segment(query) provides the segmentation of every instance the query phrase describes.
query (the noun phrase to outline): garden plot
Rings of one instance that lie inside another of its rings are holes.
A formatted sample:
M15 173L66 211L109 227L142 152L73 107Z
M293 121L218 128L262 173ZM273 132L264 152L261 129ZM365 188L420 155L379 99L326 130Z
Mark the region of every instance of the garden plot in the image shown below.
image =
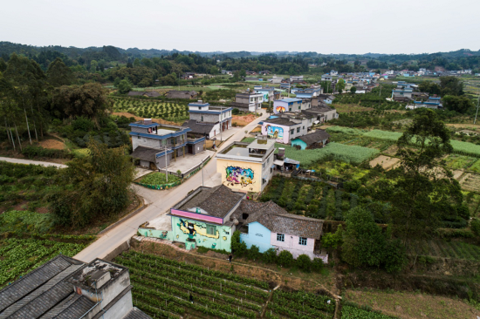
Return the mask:
M264 318L270 318L274 319L285 318L333 318L335 310L335 300L328 296L317 294L302 292L289 292L280 290L276 290L273 294L272 298L267 307Z
M123 254L115 259L116 262L129 268L131 281L134 287L133 294L133 301L135 306L141 309L152 317L161 318L178 318L182 317L193 318L259 318L269 296L271 287L265 282L232 274L209 270L202 267L183 263L153 255L143 254L136 252L129 252ZM193 297L194 302L190 303L190 296Z
M380 155L380 156L376 158L369 163L371 167L376 167L374 166L379 165L386 170L387 170L398 167L400 161L401 160L397 158Z
M473 171L477 173L480 173L480 159L478 160L471 166L470 166L469 170Z
M477 174L467 173L461 177L459 181L460 184L463 189L474 192L480 193L480 175Z
M433 240L429 240L424 246L416 245L411 253L419 255L436 257L445 258L461 259L464 260L480 261L480 247L470 244L458 241Z
M187 103L179 104L176 102L164 102L148 100L134 99L124 99L116 98L114 105L114 112L128 112L144 118L160 118L169 121L178 122L188 120L189 116Z
M477 160L477 158L462 155L454 154L449 154L445 159L446 164L449 169L454 170L469 169Z

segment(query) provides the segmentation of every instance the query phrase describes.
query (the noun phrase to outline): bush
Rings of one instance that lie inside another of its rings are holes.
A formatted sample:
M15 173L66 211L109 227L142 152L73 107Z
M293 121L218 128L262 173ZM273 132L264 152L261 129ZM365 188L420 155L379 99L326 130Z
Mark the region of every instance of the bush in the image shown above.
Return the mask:
M65 158L70 159L74 157L74 155L68 151L66 150L52 149L48 149L38 146L28 146L24 148L23 147L22 153L24 156L30 159L37 157L58 158Z
M247 255L249 259L254 260L260 259L261 255L260 250L259 252L259 247L255 245L252 245L250 249L248 249L248 251Z
M292 255L289 251L285 250L284 250L282 251L281 251L277 258L278 262L279 265L283 267L290 267L293 265L294 261L294 259Z
M94 129L94 123L90 120L87 118L83 117L79 117L71 123L74 130L79 130L84 132L88 132Z
M245 243L243 241L241 244L240 239L240 231L236 230L238 231L235 231L232 237L231 244L231 251L237 256L243 256L247 252L247 248Z
M311 267L313 271L319 272L323 269L324 265L323 260L319 258L314 258L313 262L312 260L312 265Z
M240 112L238 108L233 108L232 113L232 115L238 115Z
M473 218L475 219L472 219L470 224L472 232L478 237L480 236L480 220L477 218Z
M312 262L309 256L304 254L303 254L297 257L296 264L298 267L299 268L305 271L310 271L312 267Z
M271 248L264 252L262 258L265 263L273 264L276 263L277 259L277 257L276 252L274 248Z

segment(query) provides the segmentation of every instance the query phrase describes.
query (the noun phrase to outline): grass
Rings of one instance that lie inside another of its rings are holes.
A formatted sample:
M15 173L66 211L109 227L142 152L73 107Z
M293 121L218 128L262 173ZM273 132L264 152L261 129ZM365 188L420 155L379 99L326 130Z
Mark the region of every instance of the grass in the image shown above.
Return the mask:
M420 293L402 292L391 292L376 290L352 290L348 289L345 294L345 299L354 303L368 306L385 314L402 318L407 318L456 319L475 318L480 315L480 311L464 301L445 297L428 295ZM367 318L376 318L374 317L364 317Z
M83 148L81 149L73 149L72 151L77 158L81 158L85 157L89 155L89 151L88 148Z
M140 183L151 185L163 185L168 183L168 184L172 183L177 182L181 179L180 178L174 175L169 174L168 178L168 182L167 182L165 173L155 172L144 176L140 181Z

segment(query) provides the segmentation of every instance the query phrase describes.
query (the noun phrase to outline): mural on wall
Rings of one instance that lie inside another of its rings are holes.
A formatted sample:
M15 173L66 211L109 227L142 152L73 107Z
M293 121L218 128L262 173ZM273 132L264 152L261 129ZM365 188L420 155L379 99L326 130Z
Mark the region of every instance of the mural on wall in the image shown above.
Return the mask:
M286 108L282 106L277 106L276 109L277 112L282 113L286 111Z
M271 138L279 139L283 139L284 133L284 131L282 127L267 125L266 126L267 136Z
M254 183L253 178L254 180L254 174L253 170L249 168L247 169L235 166L228 166L226 169L226 180L231 183L234 184L241 184L242 186L246 186Z
M176 225L179 226L183 233L188 234L189 239L193 239L196 235L203 236L210 238L218 239L220 237L219 232L217 229L215 235L207 234L206 223L194 223L181 219L180 218L180 223Z

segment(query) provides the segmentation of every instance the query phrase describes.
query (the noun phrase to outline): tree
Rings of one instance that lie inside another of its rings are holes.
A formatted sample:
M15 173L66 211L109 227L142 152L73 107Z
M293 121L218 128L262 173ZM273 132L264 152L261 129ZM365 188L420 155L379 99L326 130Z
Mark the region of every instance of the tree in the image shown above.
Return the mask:
M48 67L46 75L47 77L47 82L54 87L58 87L64 85L70 85L74 82L74 78L73 73L70 68L68 68L60 58L56 58Z
M465 113L470 109L474 107L474 103L468 97L464 96L459 96L447 95L442 98L444 107L448 109L448 110L455 111L459 113Z
M336 87L339 93L342 93L345 88L345 83L344 79L339 79L337 83Z
M62 185L61 190L51 195L49 200L57 224L64 226L82 227L88 225L94 220L112 216L117 214L129 204L129 190L134 174L134 167L125 152L125 147L109 149L106 144L97 143L92 139L88 145L89 155L82 158L77 158L67 163L67 167L61 174Z
M397 155L401 160L399 169L401 173L391 195L392 209L391 215L394 233L402 240L404 245L406 245L431 236L438 227L446 212L457 213L457 207L462 206L463 198L459 184L445 166L441 159L445 155L451 153L452 149L450 142L450 132L432 109L419 109L411 124L397 142L398 149Z
M452 76L444 76L440 77L440 86L442 90L442 94L443 96L448 95L454 95L459 96L464 94L463 87L463 83L459 78Z
M118 85L118 92L121 94L126 94L131 91L132 87L132 84L127 80L129 79L124 79L120 81Z
M110 111L112 107L112 101L108 98L106 90L99 83L89 83L79 86L62 86L55 89L52 93L51 113L59 119L68 118L73 119L82 116L93 120L98 128L98 120L106 115L106 111Z
M353 94L357 93L356 92L356 88L357 87L353 86L350 88L350 92Z
M90 71L91 73L95 73L97 71L98 63L96 60L92 60L90 63Z
M114 87L118 88L119 85L121 80L119 77L116 77L114 80Z
M385 246L385 239L380 228L375 222L372 213L364 208L360 207L356 207L348 212L346 219L346 228L343 235L342 255L342 259L346 262L356 267L367 265L370 266L379 266L383 261L383 250Z
M423 81L423 82L419 84L419 90L422 92L427 92L425 93L440 95L442 90L440 86L436 83L431 81Z

